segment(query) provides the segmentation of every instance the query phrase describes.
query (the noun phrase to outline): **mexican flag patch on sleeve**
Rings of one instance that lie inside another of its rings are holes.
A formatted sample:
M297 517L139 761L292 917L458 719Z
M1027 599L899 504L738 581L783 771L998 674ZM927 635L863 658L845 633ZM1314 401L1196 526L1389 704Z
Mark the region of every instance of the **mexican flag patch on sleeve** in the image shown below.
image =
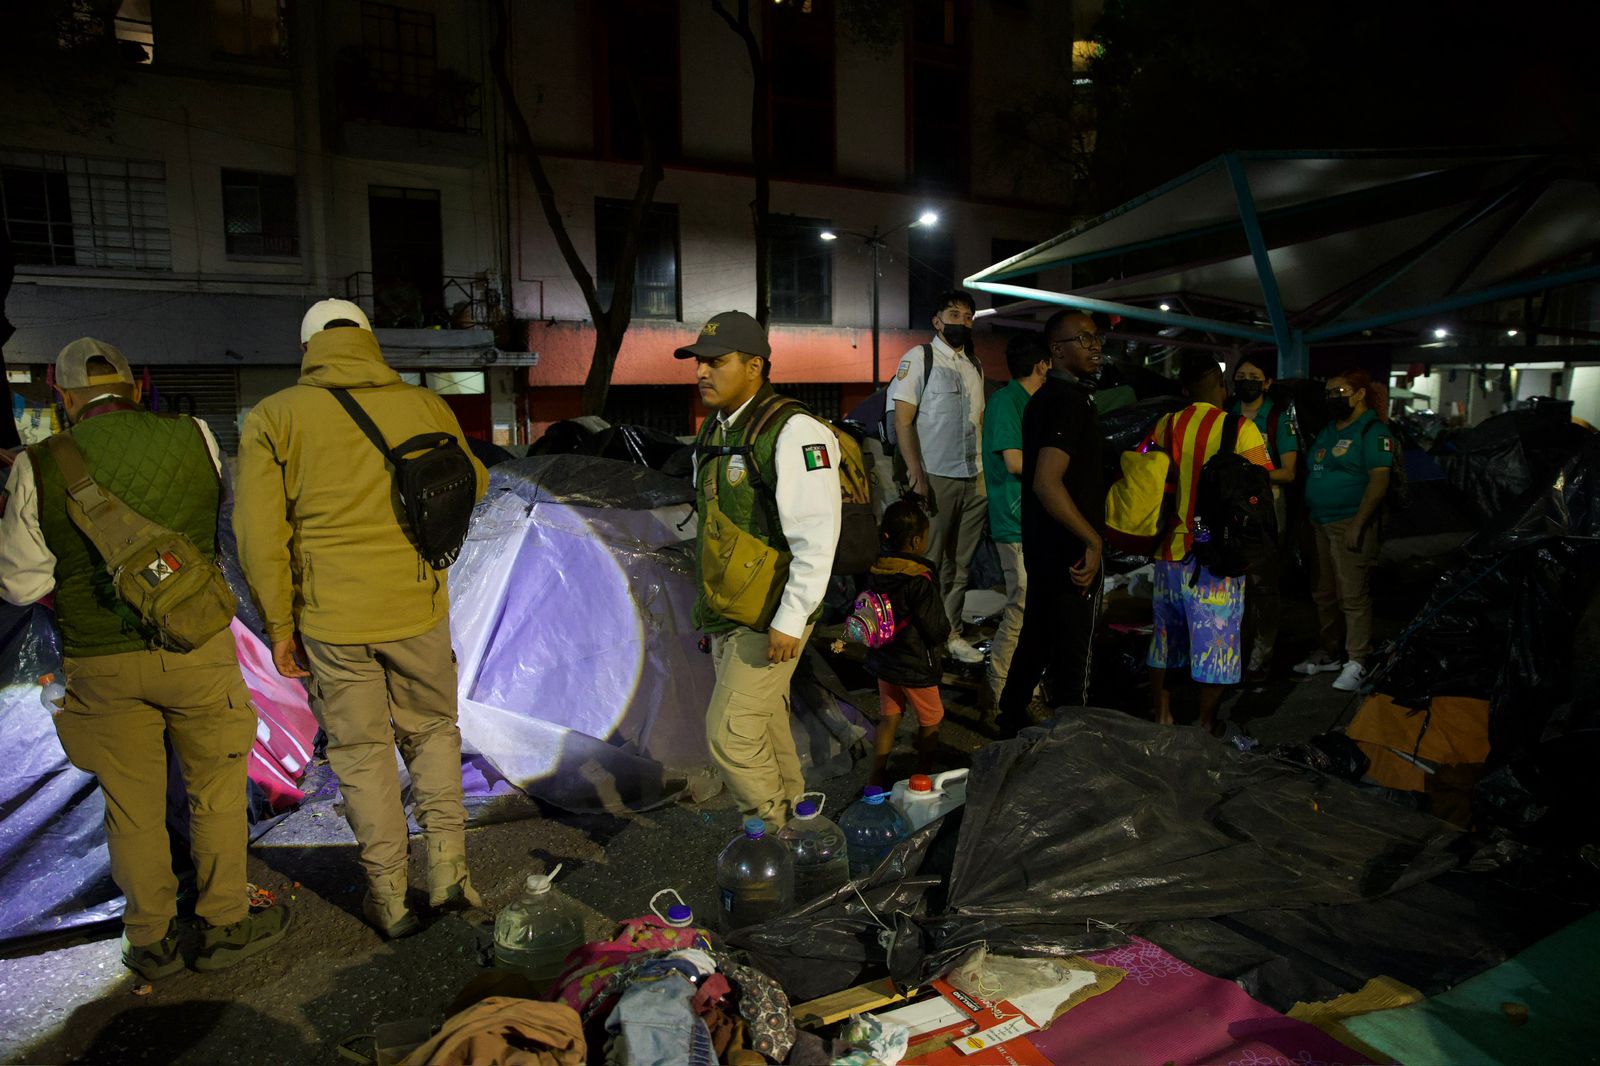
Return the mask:
M824 444L809 444L802 447L807 471L812 471L831 468L831 464L827 448Z
M1391 437L1384 435L1380 437L1380 446L1385 453L1393 453L1393 441Z

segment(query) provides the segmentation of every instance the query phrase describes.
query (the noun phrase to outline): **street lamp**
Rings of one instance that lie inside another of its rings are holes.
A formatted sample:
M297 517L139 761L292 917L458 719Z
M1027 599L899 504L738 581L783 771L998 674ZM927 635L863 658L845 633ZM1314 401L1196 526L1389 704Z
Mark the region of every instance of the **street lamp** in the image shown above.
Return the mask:
M872 383L875 391L880 384L880 253L886 246L886 239L902 230L918 226L928 227L937 224L939 216L935 211L925 210L918 216L881 232L876 224L870 234L849 230L823 230L818 236L822 241L835 241L843 234L861 239L872 252L871 322L872 352Z

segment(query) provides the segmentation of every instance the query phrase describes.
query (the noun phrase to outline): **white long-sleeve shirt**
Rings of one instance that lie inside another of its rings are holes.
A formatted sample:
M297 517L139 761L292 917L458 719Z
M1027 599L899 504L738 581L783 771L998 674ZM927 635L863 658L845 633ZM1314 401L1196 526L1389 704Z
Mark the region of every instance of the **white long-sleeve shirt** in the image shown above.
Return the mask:
M17 456L5 485L5 506L0 518L0 597L13 604L24 605L35 603L53 591L56 559L45 543L40 520L36 479L29 454L23 452ZM211 431L203 420L195 420L220 476L222 470L219 448Z
M781 528L792 555L788 578L770 628L789 636L799 637L825 595L840 532L842 503L838 467L840 458L834 431L814 417L803 413L788 417L775 442L775 501ZM720 426L727 427L748 412L750 400L729 416L717 415Z

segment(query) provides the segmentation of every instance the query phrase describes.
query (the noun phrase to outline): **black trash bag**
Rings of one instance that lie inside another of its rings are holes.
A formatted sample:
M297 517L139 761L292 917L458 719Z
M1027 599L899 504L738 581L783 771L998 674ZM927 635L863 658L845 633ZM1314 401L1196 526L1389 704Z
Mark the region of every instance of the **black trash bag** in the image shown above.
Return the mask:
M1520 512L1527 496L1548 486L1558 470L1583 446L1587 433L1571 422L1570 405L1553 404L1496 415L1473 427L1442 435L1434 449L1448 481L1461 492L1481 521L1493 522L1508 511Z
M1344 780L1355 781L1360 779L1370 766L1370 760L1355 742L1342 732L1329 732L1314 737L1301 744L1277 746L1268 752L1272 757Z
M1115 410L1099 417L1103 443L1102 452L1107 486L1120 477L1122 453L1137 447L1143 437L1150 432L1163 415L1183 409L1189 402L1180 396L1158 395Z
M1455 828L1425 815L1396 809L1340 781L1234 750L1195 730L1164 727L1099 707L1063 712L1048 728L1027 729L1016 739L987 745L975 755L945 897L937 891L940 836L924 839L931 825L905 841L868 882L872 913L842 901L847 889L781 920L735 934L734 943L759 954L763 966L785 983L804 980L798 999L839 990L885 967L899 988L923 984L980 942L1004 955L1065 955L1117 943L1124 923L1218 916L1242 910L1346 903L1379 896L1423 881L1455 866ZM887 925L896 929L887 947L876 939Z

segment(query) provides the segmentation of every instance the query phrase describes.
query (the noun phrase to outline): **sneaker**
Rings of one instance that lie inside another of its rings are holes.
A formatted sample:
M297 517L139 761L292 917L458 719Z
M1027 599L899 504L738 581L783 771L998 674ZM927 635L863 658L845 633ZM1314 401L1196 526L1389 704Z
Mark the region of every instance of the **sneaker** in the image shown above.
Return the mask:
M1296 673L1313 676L1319 673L1338 671L1342 668L1341 662L1324 652L1319 651L1292 667Z
M126 966L146 981L153 981L176 973L184 968L184 962L179 951L177 922L173 920L161 940L148 945L135 946L130 944L125 932L121 942L121 959Z
M1351 692L1356 692L1360 690L1365 677L1365 671L1362 663L1351 661L1345 664L1337 677L1332 684L1332 688L1340 691Z
M984 654L960 636L953 636L948 641L946 647L950 656L959 662L967 664L978 664L984 661Z
M252 911L241 921L225 926L206 926L202 933L201 947L193 967L200 972L210 972L229 968L269 948L283 938L290 924L290 913L286 905L279 904L264 909Z

